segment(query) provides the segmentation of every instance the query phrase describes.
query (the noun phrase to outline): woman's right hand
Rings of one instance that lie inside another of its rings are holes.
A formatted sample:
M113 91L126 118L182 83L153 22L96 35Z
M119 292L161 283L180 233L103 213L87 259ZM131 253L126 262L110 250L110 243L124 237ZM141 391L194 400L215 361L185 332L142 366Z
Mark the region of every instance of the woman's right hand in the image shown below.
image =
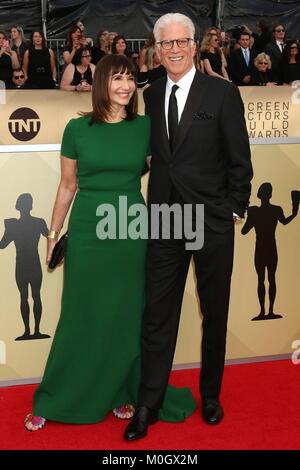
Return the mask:
M48 237L47 242L47 256L46 263L49 264L52 254L54 247L56 244L58 240L56 239L49 239Z
M78 84L75 88L76 91L81 92L91 91L92 88L91 85L87 84L83 85L82 84Z

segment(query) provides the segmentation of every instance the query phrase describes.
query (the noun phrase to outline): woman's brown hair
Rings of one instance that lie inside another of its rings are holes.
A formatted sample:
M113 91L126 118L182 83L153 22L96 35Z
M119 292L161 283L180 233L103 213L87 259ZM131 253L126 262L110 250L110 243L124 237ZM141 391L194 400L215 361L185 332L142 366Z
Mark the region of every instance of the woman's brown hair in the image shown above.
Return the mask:
M114 74L120 73L123 74L128 74L133 76L136 84L136 72L134 64L125 56L112 54L104 57L97 63L93 79L92 100L92 105L93 109L91 112L82 114L91 116L90 125L96 122L105 122L108 120L111 110L111 105L109 95L109 89L110 81ZM138 105L137 96L137 90L136 88L129 102L125 107L126 111L126 120L130 121L136 118Z
M46 49L47 48L46 41L43 31L39 30L33 30L30 36L30 42L29 47L30 49L34 49L35 48L34 46L33 37L35 33L38 33L42 38L42 49Z

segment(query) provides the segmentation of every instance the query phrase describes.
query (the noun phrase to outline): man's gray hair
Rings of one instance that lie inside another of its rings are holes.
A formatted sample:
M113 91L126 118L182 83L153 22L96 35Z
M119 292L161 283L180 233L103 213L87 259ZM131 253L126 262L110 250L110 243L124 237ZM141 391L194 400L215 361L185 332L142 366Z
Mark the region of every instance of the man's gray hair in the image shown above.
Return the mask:
M188 32L190 38L194 39L195 33L195 28L194 24L190 18L180 13L167 13L159 18L156 22L154 26L153 32L156 42L160 41L161 30L165 27L173 23L178 23L188 29L189 33Z

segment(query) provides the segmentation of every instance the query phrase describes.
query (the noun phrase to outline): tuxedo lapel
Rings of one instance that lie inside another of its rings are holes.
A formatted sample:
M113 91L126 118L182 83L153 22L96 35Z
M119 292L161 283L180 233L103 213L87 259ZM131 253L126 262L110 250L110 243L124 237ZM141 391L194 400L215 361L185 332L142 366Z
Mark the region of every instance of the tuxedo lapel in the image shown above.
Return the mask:
M206 85L205 81L201 73L197 71L191 86L186 102L179 124L176 136L173 153L172 157L174 157L183 142L190 127L194 116L201 106L202 101L205 95Z

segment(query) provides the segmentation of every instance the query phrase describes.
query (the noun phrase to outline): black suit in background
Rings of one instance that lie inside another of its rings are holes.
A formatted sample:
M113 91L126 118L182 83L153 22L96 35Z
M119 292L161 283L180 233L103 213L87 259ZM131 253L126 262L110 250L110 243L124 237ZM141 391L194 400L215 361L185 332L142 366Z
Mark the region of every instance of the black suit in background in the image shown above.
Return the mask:
M276 41L272 41L265 46L265 50L264 52L269 55L271 61L272 71L274 75L275 81L279 84L283 83L282 82L282 76L280 66L281 62L282 52L278 45L277 45Z
M252 49L249 49L250 54L249 61L249 65L246 64L243 52L241 48L235 50L231 52L229 64L230 75L232 79L236 85L240 86L247 85L242 81L245 76L249 75L251 76L253 72L254 68L254 60L256 56L256 52Z
M202 397L219 397L224 364L228 308L233 255L234 229L233 212L243 217L250 195L252 172L248 139L243 112L243 105L237 88L230 82L196 73L179 124L173 153L171 153L167 134L164 109L165 99L166 77L157 81L144 92L146 112L151 118L151 137L152 157L148 196L150 204L175 203L205 204L205 239L203 248L194 252L186 251L185 240L149 240L146 273L146 305L143 319L141 383L138 404L155 410L161 406L171 370L176 341L182 301L188 269L192 254L194 259L203 320L201 391Z
M258 53L264 52L266 45L271 41L272 37L272 33L269 31L266 30L261 33L262 34L252 33L252 35L254 38L254 48L257 52Z

